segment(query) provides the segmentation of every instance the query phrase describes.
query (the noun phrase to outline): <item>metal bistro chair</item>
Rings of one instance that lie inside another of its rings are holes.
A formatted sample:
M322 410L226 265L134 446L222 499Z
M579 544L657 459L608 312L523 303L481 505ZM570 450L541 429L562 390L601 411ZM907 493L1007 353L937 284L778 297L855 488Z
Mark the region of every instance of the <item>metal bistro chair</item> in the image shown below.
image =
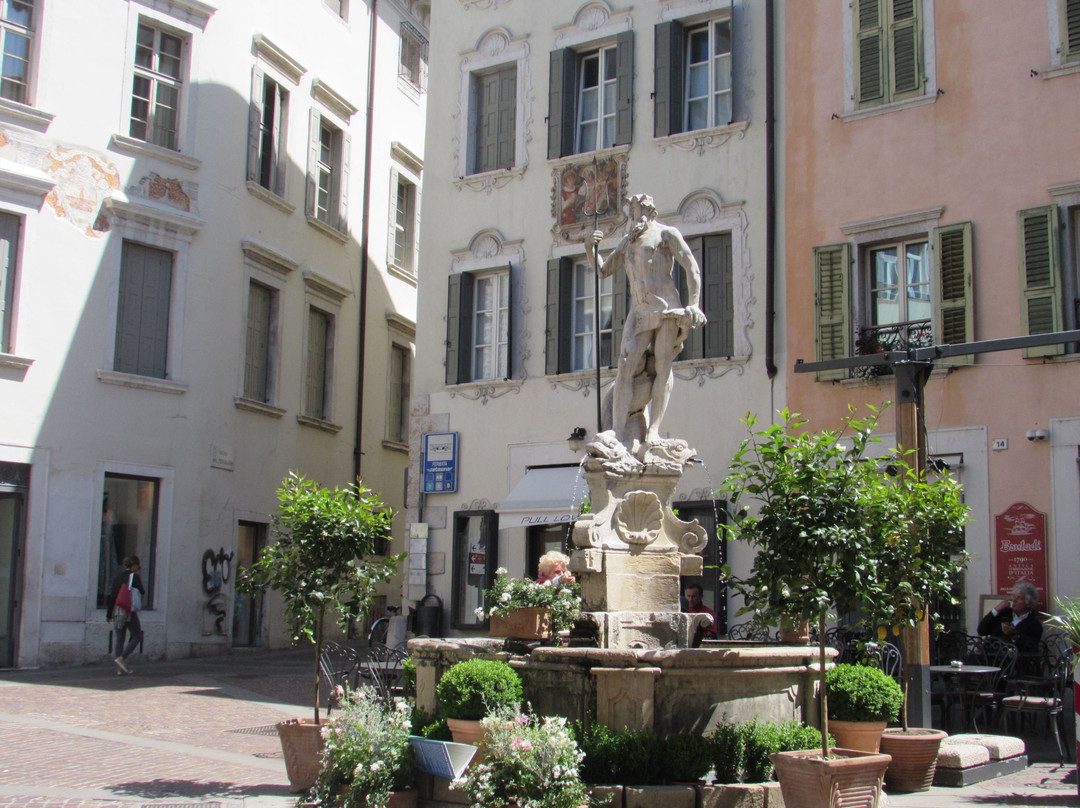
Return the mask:
M855 663L876 667L899 683L902 675L902 657L899 649L890 643L866 642L856 649L854 653Z
M399 648L391 648L377 643L370 646L364 660L364 677L375 690L380 699L388 703L401 694L401 686L404 670L404 664L408 657L407 653Z
M997 717L999 706L1004 696L1003 682L1007 681L1014 675L1018 654L1017 646L1005 640L993 637L985 637L982 644L983 664L998 668L998 671L980 676L975 687L967 694L972 724L976 732L979 732L976 716L988 711L993 719Z
M349 647L333 641L323 641L320 657L320 671L329 686L327 708L328 716L335 707L340 706L341 700L338 690L339 686L345 693L355 685L360 663L359 657L356 651Z
M1068 651L1054 658L1050 678L1041 682L1034 680L1017 680L1012 685L1021 692L1001 698L1002 723L1006 723L1010 715L1021 719L1025 716L1045 716L1048 722L1052 723L1059 752L1060 765L1070 760L1068 746L1063 743L1064 725L1063 705L1066 684L1074 662L1074 655L1072 651Z

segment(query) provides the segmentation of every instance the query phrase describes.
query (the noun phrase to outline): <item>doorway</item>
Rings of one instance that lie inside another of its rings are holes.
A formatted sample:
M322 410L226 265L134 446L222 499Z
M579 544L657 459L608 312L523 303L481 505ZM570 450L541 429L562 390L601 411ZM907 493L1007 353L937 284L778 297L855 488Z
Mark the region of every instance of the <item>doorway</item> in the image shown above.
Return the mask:
M241 594L236 587L236 580L242 572L252 566L265 544L267 528L266 524L241 520L238 524L236 552L236 577L234 577L234 601L232 625L232 646L237 647L255 647L260 645L262 613L262 595L253 596Z
M696 519L706 532L708 541L703 552L703 575L699 577L682 577L680 595L690 583L702 586L703 603L713 609L717 617L716 628L718 637L725 637L727 630L727 586L721 582L720 568L727 563L727 543L718 539L717 532L718 525L726 521L726 503L720 500L697 501L672 503L674 511L679 518L688 522Z
M19 616L21 611L22 570L25 538L25 518L30 466L20 464L0 463L0 580L6 583L5 595L0 598L0 668L10 668L16 665L17 656Z

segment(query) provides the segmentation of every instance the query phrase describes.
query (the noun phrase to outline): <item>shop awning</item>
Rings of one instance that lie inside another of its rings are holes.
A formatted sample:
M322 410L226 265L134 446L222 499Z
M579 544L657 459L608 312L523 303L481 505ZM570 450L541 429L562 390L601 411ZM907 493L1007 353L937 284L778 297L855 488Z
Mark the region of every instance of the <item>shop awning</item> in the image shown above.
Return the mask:
M569 524L575 519L586 490L585 479L577 479L581 470L579 466L562 467L538 467L529 469L497 509L500 529L553 524Z

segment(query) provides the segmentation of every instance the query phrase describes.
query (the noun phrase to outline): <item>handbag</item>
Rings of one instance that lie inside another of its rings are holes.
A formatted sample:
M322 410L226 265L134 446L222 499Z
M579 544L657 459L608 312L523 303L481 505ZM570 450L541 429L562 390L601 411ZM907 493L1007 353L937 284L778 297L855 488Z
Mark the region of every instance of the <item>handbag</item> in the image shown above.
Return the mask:
M133 609L132 597L133 599L133 590L130 584L133 579L133 573L132 576L122 584L118 592L114 603L115 607L123 610L130 613Z

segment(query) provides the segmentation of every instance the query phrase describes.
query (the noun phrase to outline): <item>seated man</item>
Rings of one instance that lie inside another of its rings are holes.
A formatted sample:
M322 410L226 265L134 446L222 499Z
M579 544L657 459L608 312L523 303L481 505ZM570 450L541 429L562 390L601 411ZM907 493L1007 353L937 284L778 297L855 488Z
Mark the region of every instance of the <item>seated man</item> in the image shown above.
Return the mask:
M716 620L716 615L714 611L703 603L703 591L701 586L697 584L691 584L686 587L685 594L687 601L687 607L686 611L689 613L707 613L712 617L713 623L704 633L704 639L717 639Z
M1035 652L1043 632L1043 626L1035 611L1038 600L1038 594L1034 585L1028 582L1022 582L1015 585L1011 593L1011 599L1003 599L980 620L977 630L979 635L1005 638L1015 643L1022 654Z

